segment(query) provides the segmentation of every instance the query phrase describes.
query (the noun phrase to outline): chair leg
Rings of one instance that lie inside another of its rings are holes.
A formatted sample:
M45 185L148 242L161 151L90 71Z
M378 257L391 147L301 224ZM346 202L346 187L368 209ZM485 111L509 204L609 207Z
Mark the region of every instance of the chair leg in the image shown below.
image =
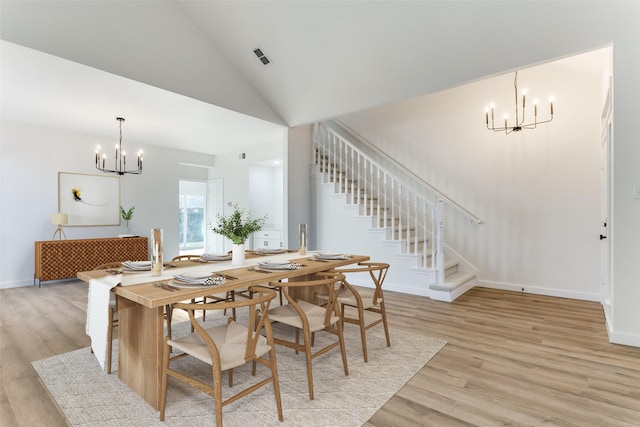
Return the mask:
M362 344L362 348L364 360L365 363L369 362L368 361L368 356L366 338L366 328L364 316L364 310L360 307L358 307L359 317L359 324Z
M385 308L384 301L380 301L380 308L382 316L386 339L387 347L391 346L388 326L386 312Z
M172 338L172 327L171 329L172 323L172 313L173 309L171 305L169 305L171 304L165 305L165 313L167 325L167 334L170 339Z
M112 356L113 332L114 312L114 308L109 308L108 328L107 343L108 348L107 357L107 374L111 374Z
M346 350L343 331L344 324L342 320L341 320L337 322L337 330L339 338L340 345L343 363L344 372L347 377L349 375L348 368Z
M310 338L308 331L304 331L303 334L304 338L304 342L306 361L308 384L310 400L314 400L313 382L312 365ZM296 329L296 333L299 331Z
M168 373L169 355L171 351L170 347L167 343L168 337L165 341L163 357L162 373L161 380L161 385L160 408L160 421L164 421L165 416L166 402L167 393Z
M222 396L221 373L219 369L214 368L213 371L214 393L215 410L216 422L215 426L223 426L222 421Z
M276 403L278 414L279 421L283 421L283 415L281 399L279 384L279 380L277 370L276 356L275 345L273 345L269 353L269 359L272 378Z

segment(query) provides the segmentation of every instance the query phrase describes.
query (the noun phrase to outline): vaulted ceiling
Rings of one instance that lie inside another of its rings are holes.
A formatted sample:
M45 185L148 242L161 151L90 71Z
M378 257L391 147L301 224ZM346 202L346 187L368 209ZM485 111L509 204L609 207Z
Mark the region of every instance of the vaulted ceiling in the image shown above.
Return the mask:
M2 41L2 119L113 137L117 127L116 116L125 116L124 134L137 141L214 154L280 138L283 127L304 124L442 90L516 69L605 45L605 40L576 40L569 45L542 43L543 48L516 36L523 31L522 20L505 18L527 16L527 23L544 22L546 34L570 34L572 26L596 24L598 16L576 2L562 2L549 14L552 5L539 2L343 1L1 1L0 34ZM271 61L266 67L252 51L259 47ZM566 20L567 15L580 9L580 19Z

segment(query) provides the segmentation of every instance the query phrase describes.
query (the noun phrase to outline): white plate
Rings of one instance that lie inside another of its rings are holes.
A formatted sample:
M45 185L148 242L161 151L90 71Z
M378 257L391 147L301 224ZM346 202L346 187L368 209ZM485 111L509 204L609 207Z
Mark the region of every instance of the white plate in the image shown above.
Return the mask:
M190 272L185 272L174 276L175 279L184 282L192 282L202 283L206 279L212 276L212 272L198 271L192 271Z
M126 262L122 262L122 264L125 270L130 271L147 271L151 270L151 262L149 261L124 261Z
M276 248L278 249L272 248L273 249L265 248L260 248L256 250L256 252L266 254L279 254L284 253L287 251L285 249L281 248Z
M314 254L313 257L318 259L329 260L342 260L351 258L347 255L343 254L321 253L318 253L320 254Z
M126 261L121 264L134 268L137 267L150 267L151 265L151 261Z
M226 281L224 278L218 277L215 283L207 284L204 283L205 279L198 281L191 282L187 282L176 279L170 281L171 285L176 287L183 288L196 288L205 287L223 285Z
M205 254L201 255L200 259L207 261L214 261L227 260L231 259L231 255L229 254L223 253L225 254Z
M291 270L300 268L300 264L293 264L289 262L259 262L257 265L258 268L264 270Z

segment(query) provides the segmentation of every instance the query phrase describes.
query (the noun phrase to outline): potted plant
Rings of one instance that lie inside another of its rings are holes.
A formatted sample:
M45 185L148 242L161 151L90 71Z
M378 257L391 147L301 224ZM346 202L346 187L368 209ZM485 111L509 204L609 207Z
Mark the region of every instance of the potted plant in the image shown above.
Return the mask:
M125 210L121 205L120 208L120 214L125 223L127 228L127 232L130 233L129 222L132 218L133 214L134 214L135 206L132 206L129 210Z
M259 218L250 219L250 214L247 210L241 209L237 204L233 204L233 212L230 216L217 215L218 224L210 227L214 233L222 235L228 238L233 242L232 251L232 265L244 265L244 247L246 239L253 233L261 230L267 219L267 215Z

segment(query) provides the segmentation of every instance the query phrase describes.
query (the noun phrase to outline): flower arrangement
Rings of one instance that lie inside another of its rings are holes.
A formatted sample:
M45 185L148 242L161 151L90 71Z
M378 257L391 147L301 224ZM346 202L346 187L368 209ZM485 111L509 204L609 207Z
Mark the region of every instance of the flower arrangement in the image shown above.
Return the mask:
M129 222L132 218L133 214L134 214L135 206L132 206L129 210L125 210L121 205L120 208L120 213L121 217L125 222L128 230L129 228Z
M244 244L247 238L253 233L261 230L267 219L267 215L254 219L250 219L250 213L244 209L240 209L238 205L234 204L233 206L234 210L230 216L226 217L222 215L217 215L218 225L211 227L212 232L222 235L230 239L235 244Z

